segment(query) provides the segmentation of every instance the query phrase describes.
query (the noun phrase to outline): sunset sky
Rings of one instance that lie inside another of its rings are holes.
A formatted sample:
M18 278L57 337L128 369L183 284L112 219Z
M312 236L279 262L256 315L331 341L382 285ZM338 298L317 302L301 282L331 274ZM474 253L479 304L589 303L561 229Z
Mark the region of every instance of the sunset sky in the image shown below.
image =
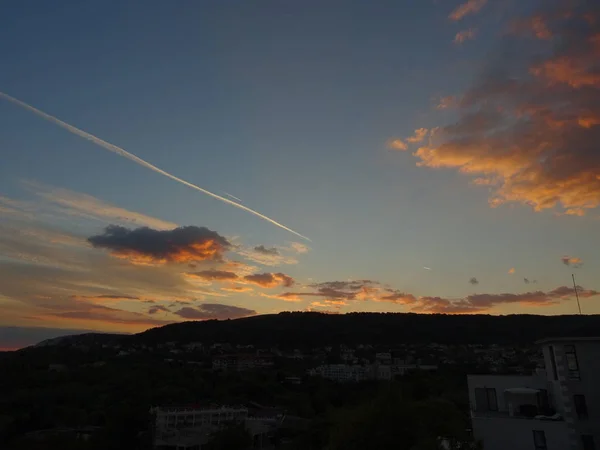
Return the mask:
M0 346L8 350L76 330L135 332L176 321L232 318L283 311L576 314L572 274L576 276L583 313L600 314L600 210L600 3L592 0L545 1L481 0L280 1L88 1L24 2L8 0L0 13ZM218 195L221 200L184 184L182 180ZM142 158L136 161L108 144Z

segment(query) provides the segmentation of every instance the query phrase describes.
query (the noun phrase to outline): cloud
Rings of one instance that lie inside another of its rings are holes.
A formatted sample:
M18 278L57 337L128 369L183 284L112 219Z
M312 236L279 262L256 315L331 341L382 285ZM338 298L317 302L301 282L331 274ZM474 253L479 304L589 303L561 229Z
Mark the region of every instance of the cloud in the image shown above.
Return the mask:
M263 245L259 245L259 246L254 247L254 251L261 253L265 255L277 256L281 254L280 253L277 248L273 247L274 248L267 248Z
M54 211L60 214L65 214L95 220L109 221L149 226L156 229L165 230L176 228L177 224L152 217L116 206L89 195L32 181L25 181L24 184L27 188L43 199L60 207L61 209ZM36 209L40 210L39 204Z
M253 291L254 290L250 287L246 286L230 286L226 287L221 287L221 290L229 292L240 293Z
M46 317L54 317L64 319L82 321L94 321L109 322L119 324L139 324L147 326L158 326L165 325L172 322L161 320L155 320L141 313L112 308L101 305L82 302L74 302L68 304L58 305L54 305L54 310L46 313Z
M514 267L512 269L511 267L508 271L508 274L515 274L516 271Z
M167 307L160 305L156 305L151 307L150 307L148 311L148 314L155 314L161 311L164 312L170 312L170 311Z
M457 32L456 34L453 42L457 44L461 44L468 40L470 40L474 39L477 33L477 30L473 28L468 29ZM444 108L440 108L438 109L442 109Z
M410 143L418 143L423 141L429 132L430 131L426 128L418 128L420 129L416 129L414 135L410 137L406 138L406 141Z
M302 254L307 253L310 249L307 245L297 242L291 242L290 245L291 249L297 253Z
M439 98L438 102L435 108L439 110L443 110L455 107L457 106L457 100L455 96L447 96Z
M583 261L580 258L576 257L567 256L563 256L562 258L561 256L561 260L564 265L569 266L575 268L579 268L583 265Z
M387 302L398 304L408 304L414 302L415 298L412 294L408 294L396 289L387 288L377 281L362 279L364 280L330 281L312 284L307 286L315 290L307 292L288 292L268 297L291 301L299 301L303 298L317 297L321 298L330 305L342 306L348 304L353 301L364 301Z
M192 307L184 307L174 313L184 319L201 320L209 320L216 319L220 320L241 318L256 315L256 311L249 309L230 305L205 303L196 308Z
M454 21L458 21L462 19L466 16L470 14L474 14L480 11L484 7L488 0L468 0L468 1L460 5L453 10L448 18Z
M566 286L562 286L548 292L538 291L528 292L517 294L510 293L492 294L474 294L461 299L453 299L437 297L420 297L415 305L412 307L412 311L424 313L476 313L487 312L491 309L497 306L507 304L516 304L528 306L546 306L556 304L562 301L570 299L576 295L574 289ZM579 286L578 293L581 298L588 298L599 296L600 292L593 290L587 290Z
M116 225L107 226L103 234L90 237L88 241L96 248L107 248L113 256L129 260L135 263L154 263L163 264L169 262L191 262L209 260L220 260L224 251L230 247L229 241L217 233L204 227L190 226L161 231L145 227L132 230Z
M254 274L245 276L244 280L248 282L259 286L265 288L271 288L279 286L290 287L295 283L293 278L282 273L261 273L259 274Z
M235 250L238 255L240 255L249 260L256 263L267 266L278 266L284 264L297 264L298 260L282 253L278 248L268 248L262 245L252 248L245 248L242 246L237 246Z
M233 272L228 271L216 270L203 270L205 271L186 273L187 276L193 277L208 281L230 281L238 279L238 275Z
M472 277L471 279L470 277L469 283L473 285L478 285L479 283L478 279L476 277Z
M600 205L600 154L596 149L600 138L600 73L598 66L600 55L600 7L597 3L573 0L574 8L558 13L535 14L534 31L527 37L513 35L510 39L517 40L506 51L497 55L478 79L459 99L457 122L439 128L432 139L414 152L418 166L433 169L454 169L467 176L474 177L474 184L490 189L490 205L494 207L508 203L523 204L538 212L553 209L565 214L578 216Z
M290 302L298 302L302 301L302 294L293 293L289 292L277 294L269 294L262 292L259 295L262 297Z
M400 150L404 151L408 149L408 148L407 144L400 139L395 139L388 141L387 146L392 149Z

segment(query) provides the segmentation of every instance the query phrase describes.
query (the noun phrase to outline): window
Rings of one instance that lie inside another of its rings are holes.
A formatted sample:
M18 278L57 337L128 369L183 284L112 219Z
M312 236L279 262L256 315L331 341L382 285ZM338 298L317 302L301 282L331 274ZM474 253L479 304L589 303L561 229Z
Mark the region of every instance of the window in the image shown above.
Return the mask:
M564 347L569 379L574 380L579 380L580 376L577 357L576 353L575 346L571 345L565 345Z
M533 430L534 449L537 450L547 450L547 446L545 432L542 430Z
M587 419L588 417L588 413L586 401L585 396L580 394L577 394L573 396L573 398L576 412L579 419Z
M558 380L557 372L555 355L554 350L554 348L551 344L549 347L549 352L551 365L553 380Z
M475 388L476 411L498 411L497 397L495 388Z
M594 437L591 435L582 435L581 438L582 438L582 442L583 450L594 450L596 449L594 441Z
M492 411L497 411L498 409L496 390L495 388L486 388L487 401L489 410Z

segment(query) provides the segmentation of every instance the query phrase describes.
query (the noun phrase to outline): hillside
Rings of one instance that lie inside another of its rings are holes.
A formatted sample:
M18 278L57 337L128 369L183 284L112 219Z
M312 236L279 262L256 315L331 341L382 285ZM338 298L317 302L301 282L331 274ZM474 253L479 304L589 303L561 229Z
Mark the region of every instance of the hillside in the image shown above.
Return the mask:
M216 342L268 344L303 346L343 343L350 344L357 343L384 344L402 342L477 343L530 343L543 337L572 335L587 336L600 334L600 315L575 315L553 316L521 315L496 316L486 315L435 315L388 313L356 313L337 315L304 312L256 316L236 320L193 322L184 322L151 329L129 338L153 343L170 341L191 342Z

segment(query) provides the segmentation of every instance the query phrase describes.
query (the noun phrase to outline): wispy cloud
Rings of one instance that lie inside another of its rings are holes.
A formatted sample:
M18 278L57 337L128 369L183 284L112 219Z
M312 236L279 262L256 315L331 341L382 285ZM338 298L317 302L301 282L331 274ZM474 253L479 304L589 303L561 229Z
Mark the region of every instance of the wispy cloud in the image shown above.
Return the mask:
M458 21L462 19L466 16L472 14L478 13L486 4L488 0L469 0L461 4L453 10L448 18L454 21Z
M477 30L473 28L471 28L464 30L460 31L455 35L454 39L454 43L459 44L461 44L468 40L471 40L475 38L477 33ZM439 108L442 109L444 108Z
M145 225L160 230L164 230L176 228L177 224L159 219L113 205L89 195L32 181L26 181L22 184L37 195L46 201L61 207L55 213L82 217L90 219L133 224L140 226ZM44 209L44 205L38 205L37 210Z
M430 131L426 128L420 128L415 130L414 134L406 139L407 142L412 143L418 143L423 141L429 132Z

